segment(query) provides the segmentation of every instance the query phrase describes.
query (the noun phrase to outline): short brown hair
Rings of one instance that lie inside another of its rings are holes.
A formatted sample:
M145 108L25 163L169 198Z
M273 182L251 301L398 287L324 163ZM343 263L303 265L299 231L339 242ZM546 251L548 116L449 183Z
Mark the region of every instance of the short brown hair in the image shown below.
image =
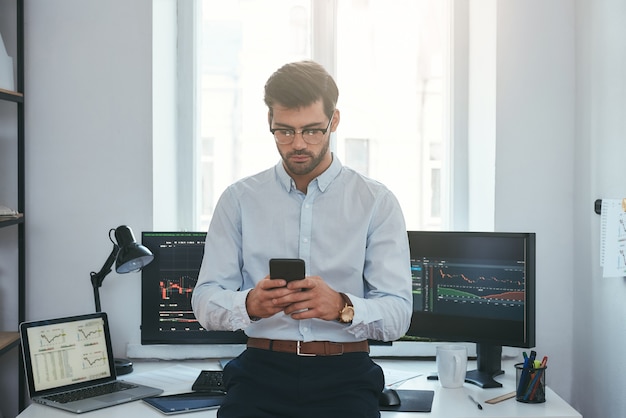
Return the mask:
M338 99L338 88L330 74L318 63L311 61L301 61L284 65L271 75L265 85L265 93L264 100L271 114L273 113L273 106L277 104L290 109L305 107L311 105L322 98L325 114L331 119Z

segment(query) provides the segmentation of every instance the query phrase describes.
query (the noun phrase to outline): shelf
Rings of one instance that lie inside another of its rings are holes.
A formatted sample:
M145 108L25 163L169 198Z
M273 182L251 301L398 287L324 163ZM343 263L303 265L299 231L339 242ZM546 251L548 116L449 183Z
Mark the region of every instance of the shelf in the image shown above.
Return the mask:
M0 332L0 355L6 352L19 345L19 332Z
M18 103L22 103L24 102L24 98L23 94L15 91L6 90L4 89L0 89L0 100L10 101Z
M25 222L23 214L25 210L25 151L26 145L25 132L24 45L24 0L0 1L0 31L8 31L9 51L15 60L15 85L9 89L0 87L0 115L1 121L14 121L15 129L9 129L2 139L7 145L11 139L15 142L16 156L2 155L2 164L15 158L15 174L10 170L0 178L2 186L16 185L15 201L11 201L19 212L18 217L0 217L0 229L17 225L17 234L2 234L2 243L0 253L0 258L4 259L6 253L13 254L14 250L8 247L14 243L17 251L17 258L14 263L17 273L13 283L4 283L17 293L16 307L18 324L25 320L26 270ZM18 375L16 384L7 387L9 374L0 369L0 381L2 381L2 390L9 389L13 398L17 397L17 411L13 411L8 415L15 416L26 408L26 381L23 371L19 332L0 331L0 356L9 355L17 358ZM0 308L0 316L9 315L10 305L3 304ZM8 414L3 399L3 414ZM12 105L2 103L16 103L15 109ZM15 24L10 22L15 18Z
M0 228L6 227L23 223L24 222L24 218L25 217L21 216L19 217L10 219L0 220Z

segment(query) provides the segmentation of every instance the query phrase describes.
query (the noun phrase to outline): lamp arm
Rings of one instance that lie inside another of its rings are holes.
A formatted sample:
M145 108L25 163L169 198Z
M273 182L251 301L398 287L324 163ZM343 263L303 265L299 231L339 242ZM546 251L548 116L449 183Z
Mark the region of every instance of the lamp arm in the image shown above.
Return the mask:
M119 248L114 242L113 249L100 271L96 273L92 272L90 273L92 286L93 286L96 312L100 312L101 310L99 293L99 289L101 286L105 277L113 270L111 270L113 263L114 264Z

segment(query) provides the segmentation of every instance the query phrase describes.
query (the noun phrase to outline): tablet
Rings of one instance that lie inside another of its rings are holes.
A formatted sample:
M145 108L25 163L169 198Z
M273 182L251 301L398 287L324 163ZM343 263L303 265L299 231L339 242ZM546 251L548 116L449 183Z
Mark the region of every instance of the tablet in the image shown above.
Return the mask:
M225 395L220 395L197 392L188 392L179 394L151 397L141 399L146 403L166 415L170 415L189 412L211 409L217 409L222 403Z

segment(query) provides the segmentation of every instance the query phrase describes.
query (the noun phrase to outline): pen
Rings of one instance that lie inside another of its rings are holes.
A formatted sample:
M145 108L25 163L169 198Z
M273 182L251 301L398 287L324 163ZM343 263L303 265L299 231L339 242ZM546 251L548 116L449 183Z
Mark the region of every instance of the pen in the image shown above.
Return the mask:
M522 396L524 388L526 388L526 382L527 376L529 372L529 358L525 352L523 353L524 357L524 361L520 379L517 388L517 392L518 396Z
M478 409L482 410L483 408L481 404L477 401L470 395L468 393L468 397L478 408Z
M532 376L534 376L534 365L536 357L536 351L531 350L529 357L524 354L524 359L525 359L522 372L517 387L517 398L523 398L526 396L526 392L527 388Z

